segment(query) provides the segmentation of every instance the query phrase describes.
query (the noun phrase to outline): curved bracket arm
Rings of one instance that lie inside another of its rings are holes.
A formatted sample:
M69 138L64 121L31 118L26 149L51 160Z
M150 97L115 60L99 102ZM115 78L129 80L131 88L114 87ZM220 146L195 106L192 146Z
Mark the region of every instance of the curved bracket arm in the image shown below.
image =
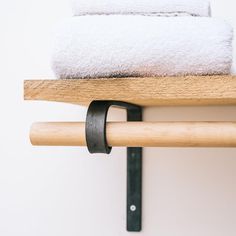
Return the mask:
M86 120L86 140L88 149L90 153L104 153L109 154L111 151L112 147L109 147L107 143L106 134L106 128L107 114L110 107L110 106L114 106L124 108L128 109L127 110L127 121L142 121L142 111L141 107L131 104L123 102L117 101L92 101L88 108Z

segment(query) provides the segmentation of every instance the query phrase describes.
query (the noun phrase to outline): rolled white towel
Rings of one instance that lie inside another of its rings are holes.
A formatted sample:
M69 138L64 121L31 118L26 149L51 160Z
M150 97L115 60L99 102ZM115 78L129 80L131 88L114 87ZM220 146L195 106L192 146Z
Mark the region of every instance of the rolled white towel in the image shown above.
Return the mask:
M133 14L152 15L152 14L156 15L167 16L189 15L196 16L210 16L210 5L208 0L72 0L72 7L74 15L82 15L91 14L89 15L98 14Z
M193 75L228 74L230 71L232 60L232 28L225 22L217 19L204 17L199 18L195 17L179 17L175 18L138 16L81 16L69 19L61 26L56 38L52 58L52 67L55 73L58 78L99 77L130 76L162 76Z

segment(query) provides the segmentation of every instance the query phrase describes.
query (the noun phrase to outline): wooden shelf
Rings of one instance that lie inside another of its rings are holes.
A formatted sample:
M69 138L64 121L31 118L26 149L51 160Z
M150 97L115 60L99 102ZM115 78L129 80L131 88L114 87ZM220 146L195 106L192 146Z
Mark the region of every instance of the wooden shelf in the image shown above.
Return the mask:
M24 100L38 100L64 102L83 105L87 105L93 100L118 100L133 103L138 105L147 106L172 105L236 105L236 76L189 76L185 77L166 77L144 78L123 78L81 79L59 80L24 80Z

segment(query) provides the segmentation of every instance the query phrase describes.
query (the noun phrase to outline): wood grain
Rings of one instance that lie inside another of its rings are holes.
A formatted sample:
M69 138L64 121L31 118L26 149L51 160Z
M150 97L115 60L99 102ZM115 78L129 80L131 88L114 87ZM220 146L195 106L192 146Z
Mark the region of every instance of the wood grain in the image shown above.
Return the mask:
M149 147L236 147L236 122L108 122L106 132L108 144L112 146ZM32 145L63 146L86 146L85 131L85 123L81 122L49 122L47 123L36 123L31 126L30 137Z
M236 76L189 76L185 77L173 77L139 78L113 78L91 79L56 80L24 80L24 96L25 100L40 100L73 103L83 105L87 105L93 100L118 100L132 103L144 106L182 105L236 105Z

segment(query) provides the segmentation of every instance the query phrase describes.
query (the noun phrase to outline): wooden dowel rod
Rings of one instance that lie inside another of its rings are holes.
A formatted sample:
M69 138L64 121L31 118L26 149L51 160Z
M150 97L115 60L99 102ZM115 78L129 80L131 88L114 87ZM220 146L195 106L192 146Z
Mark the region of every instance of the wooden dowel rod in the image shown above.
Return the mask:
M110 146L150 147L236 147L236 122L107 122L107 141ZM32 125L30 133L30 140L33 145L58 146L86 146L85 133L85 123L79 122L48 122L46 123L36 123Z

